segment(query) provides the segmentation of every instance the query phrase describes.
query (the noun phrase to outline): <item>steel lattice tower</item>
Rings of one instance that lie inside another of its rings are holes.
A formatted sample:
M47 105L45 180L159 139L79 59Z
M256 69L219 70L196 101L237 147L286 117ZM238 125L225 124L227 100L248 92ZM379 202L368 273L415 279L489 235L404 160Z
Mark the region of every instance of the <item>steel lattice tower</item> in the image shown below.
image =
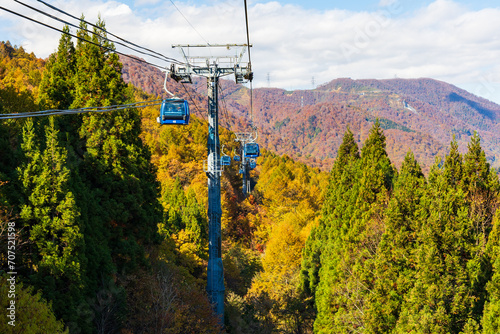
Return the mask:
M225 45L174 45L173 47L180 48L186 61L186 65L172 65L171 72L171 77L180 82L191 83L191 75L207 77L208 105L208 124L207 159L203 165L208 179L208 209L209 241L209 256L207 272L207 292L216 314L222 325L224 320L224 307L225 291L223 271L221 241L221 218L222 214L221 203L221 187L220 180L222 169L220 156L219 123L218 97L219 77L234 74L236 83L243 83L251 76L250 65L240 63L248 44L227 44ZM193 55L191 51L200 50L210 48L210 56L202 55ZM225 54L234 49L238 50L235 55L212 55L217 51L222 50Z

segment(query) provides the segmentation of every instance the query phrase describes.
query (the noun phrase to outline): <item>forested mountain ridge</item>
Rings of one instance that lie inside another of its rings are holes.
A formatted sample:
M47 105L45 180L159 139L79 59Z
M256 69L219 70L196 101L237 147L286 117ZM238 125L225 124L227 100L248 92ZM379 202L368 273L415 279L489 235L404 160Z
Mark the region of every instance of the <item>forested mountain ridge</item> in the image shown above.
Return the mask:
M425 176L415 155L405 147L405 158L397 169L391 160L387 132L408 131L404 126L384 118L359 118L361 106L339 104L347 121L329 174L264 148L251 175L254 181L252 194L245 198L241 192L241 180L236 163L225 168L222 177L222 248L226 294L224 330L214 317L206 295L207 235L207 186L203 163L206 154L207 124L200 116L207 111L202 92L206 82L199 80L185 88L169 80L168 89L190 101L195 114L188 126L161 126L156 123L157 106L143 109L0 122L0 249L7 249L5 234L10 222L15 222L17 233L16 265L18 272L18 329L36 325L38 331L49 333L342 333L499 333L500 317L500 182L487 160L480 135L472 135L462 154L457 140L450 139L443 147L443 158L434 162ZM62 108L152 100L158 98L125 83L122 66L115 54L98 47L99 43L107 43L99 31L93 38L82 29L77 33L96 44L80 42L75 45L63 34L57 51L45 62L9 44L1 55L0 74L0 113L40 110L50 107ZM297 137L305 143L321 122L306 113L321 105L326 115L331 101L302 107L302 95L275 89L266 91L284 101L269 99L278 119L292 109L304 118L305 135ZM221 115L229 108L237 111L220 121L234 131L248 124L249 116L242 106L249 100L248 91L228 82L222 83L223 95L235 97L221 102ZM378 89L362 87L343 92L336 86L326 89L326 95L357 98L371 94L378 102ZM232 154L238 147L233 134L221 126L220 137L227 153ZM0 250L0 292L6 296L6 253ZM369 125L365 133L354 132L351 119ZM403 104L410 113L418 110L404 99ZM10 333L6 322L0 323L0 332ZM6 310L8 298L1 298L0 305ZM272 127L286 128L292 120ZM162 85L164 77L159 72L158 83ZM285 135L281 144L288 145Z
M144 327L160 332L166 327L190 327L202 333L215 333L219 327L201 286L196 281L170 235L160 228L164 218L159 181L149 148L141 138L142 117L137 109L117 112L0 121L0 230L2 234L0 245L1 308L7 308L7 264L7 225L16 236L15 260L17 308L16 327L0 322L0 332L9 333L18 328L20 332L47 333L144 332ZM121 104L144 97L134 87L125 85L121 77L121 65L116 54L103 52L98 43L105 43L101 31L90 37L83 26L79 36L94 43L79 42L75 45L66 35L62 35L58 50L45 62L8 43L0 43L0 113L14 113L55 108L65 109L92 106ZM203 222L198 204L190 195L188 200L190 227L196 231L185 238L183 244L203 234L198 224ZM150 307L161 304L166 307L153 312ZM185 306L196 304L197 311Z
M443 156L450 140L455 136L461 152L465 152L468 142L475 130L479 133L488 160L494 168L500 168L500 106L447 83L427 78L418 79L356 80L345 78L334 80L311 90L287 91L275 88L254 88L253 120L260 132L260 144L280 154L286 153L303 162L330 170L347 125L351 127L358 145L365 140L374 121L378 119L386 132L388 157L398 166L403 162L407 149L411 149L422 165L424 172L428 172L436 156ZM250 121L248 89L229 80L221 80L222 95L233 125L237 129L243 120ZM163 78L159 70L151 71L146 64L132 64L129 60L122 58L126 79L150 93L161 94ZM193 85L185 84L187 88L196 90L199 94L192 95L204 100L207 90L202 80L195 80ZM142 73L149 73L153 79L144 79Z
M14 221L18 230L17 264L20 296L19 313L36 315L30 318L18 317L19 329L35 323L44 332L63 333L65 328L71 333L117 332L128 333L218 333L221 329L213 315L205 292L208 255L207 184L203 163L206 154L207 122L193 115L189 127L159 126L156 121L158 107L107 113L0 121L0 247L6 250L7 223ZM290 308L278 302L286 295L297 301L296 289L302 249L312 224L317 223L328 177L326 173L262 149L257 168L251 172L254 190L246 199L242 196L240 175L236 164L225 167L222 177L222 208L223 258L227 299L226 329L231 332L271 330L285 319L271 317L269 305L273 305L273 313ZM9 52L1 56L0 79L0 114L39 110L54 106L64 109L78 106L77 101L92 105L115 103L120 101L93 100L96 96L141 101L158 99L122 82L116 75L122 66L114 62L115 56L83 43L74 45L63 35L58 51L45 62L8 43L1 43ZM238 145L233 134L221 127L220 136L226 152L233 155ZM5 279L7 255L3 250L0 254L0 292L8 288ZM100 73L114 76L111 80L97 80L91 85L87 74ZM195 101L192 105L194 113L203 113L207 106ZM1 322L0 332L9 332L6 322ZM278 254L263 259L265 250ZM25 85L30 76L36 78L32 86ZM55 196L47 198L47 189L53 189ZM7 299L1 298L0 305L7 307ZM97 67L80 72L86 65ZM100 61L88 55L90 50ZM285 245L280 242L283 235L287 241Z

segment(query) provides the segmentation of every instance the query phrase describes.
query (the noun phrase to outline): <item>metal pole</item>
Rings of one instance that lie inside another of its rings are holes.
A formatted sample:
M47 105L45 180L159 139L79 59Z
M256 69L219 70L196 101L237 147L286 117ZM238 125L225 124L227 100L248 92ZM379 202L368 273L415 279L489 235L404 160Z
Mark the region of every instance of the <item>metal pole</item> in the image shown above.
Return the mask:
M207 81L208 89L208 112L209 128L207 144L208 154L208 213L209 235L209 256L207 272L207 291L208 295L221 324L224 324L224 299L225 289L224 285L221 243L221 216L222 212L221 208L220 163L220 147L218 125L218 81L219 79L216 65L214 65L212 76L208 77Z
M243 183L242 184L242 191L245 197L247 196L247 191L248 193L247 186L247 169L246 152L246 148L245 143L246 145L246 139L242 141L242 154L241 163L242 179Z
M222 258L221 241L221 189L220 180L221 176L220 147L218 124L218 84L220 75L238 74L236 80L242 82L252 77L250 62L246 67L240 65L244 51L234 56L189 56L189 48L200 47L223 47L229 50L232 47L250 47L246 44L236 44L212 45L173 45L174 48L180 48L186 60L185 64L173 64L171 71L175 80L182 82L192 82L191 75L195 75L207 77L208 97L208 113L209 129L207 143L208 158L205 171L208 179L208 211L209 237L209 256L207 272L207 292L216 314L219 318L220 323L224 325L224 301L225 293Z

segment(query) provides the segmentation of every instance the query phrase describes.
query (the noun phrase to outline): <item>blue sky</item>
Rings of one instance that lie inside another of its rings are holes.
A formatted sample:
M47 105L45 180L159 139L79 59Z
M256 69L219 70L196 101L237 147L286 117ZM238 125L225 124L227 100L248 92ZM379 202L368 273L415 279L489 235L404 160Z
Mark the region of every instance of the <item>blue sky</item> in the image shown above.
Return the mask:
M496 0L377 0L343 1L295 0L281 1L247 0L249 7L249 20L252 49L252 63L255 74L254 86L261 87L273 86L290 90L313 88L312 82L318 85L340 77L385 79L394 77L409 78L429 77L451 83L500 104L500 3ZM95 21L99 12L105 21L109 31L142 45L179 59L181 54L171 48L171 44L228 43L242 43L246 42L243 1L227 0L178 0L174 2L181 12L182 16L169 0L45 0L50 3L78 16L83 12L89 21ZM0 10L0 38L21 46L41 57L46 57L57 48L59 34ZM21 7L11 0L0 0L0 5L26 14L54 25L50 20ZM21 0L32 5L46 9L34 0Z
M341 9L353 11L365 11L376 10L382 4L381 0L358 0L354 1L336 0L289 0L285 1L276 1L282 4L290 4L299 6L306 9L313 9L322 11L326 10ZM459 0L458 3L461 3L471 9L479 9L498 6L498 4L495 4L495 0L479 0L475 1L471 0ZM408 10L414 10L428 5L434 1L431 0L405 0L399 2ZM147 7L153 7L161 2L157 0L128 0L123 2L134 8ZM176 0L175 3L197 4L200 5L210 5L221 1L203 0L187 0ZM248 0L247 3L251 6L257 3L266 3L271 1L259 0ZM168 3L170 0L166 0L162 2Z

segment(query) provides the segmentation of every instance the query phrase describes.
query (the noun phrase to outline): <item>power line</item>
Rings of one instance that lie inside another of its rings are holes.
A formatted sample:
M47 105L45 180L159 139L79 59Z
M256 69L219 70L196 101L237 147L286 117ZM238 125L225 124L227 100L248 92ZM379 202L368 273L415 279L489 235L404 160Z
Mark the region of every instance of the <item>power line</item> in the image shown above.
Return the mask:
M218 84L218 85L221 92L220 96L222 101L222 107L221 105L222 114L225 119L226 126L231 132L230 128L229 119L227 108L227 107L224 96L224 91L220 82L220 80Z
M247 41L248 50L249 60L249 65L251 62L250 45L249 31L248 18L247 2L248 1L244 0L245 14L246 31ZM249 80L252 81L252 78Z
M142 108L159 105L161 104L163 100L154 100L150 101L137 102L128 104L106 106L102 107L88 107L65 110L57 109L52 109L41 111L18 113L0 114L0 119L14 119L23 118L44 116L63 115L84 113L93 112L105 112L128 109L138 108Z
M170 0L170 1L176 9L186 21L200 37L205 41L207 45L211 45L210 44L199 32L190 22L186 17L175 4L173 1L174 0Z
M195 108L198 112L198 113L202 113L201 112L196 103L189 92L186 88L184 84L185 83L181 83L183 88L184 88L185 91L192 103L194 104ZM199 94L196 91L194 92L197 94Z
M132 59L136 60L155 67L163 69L167 67L158 65L139 58L128 55L110 48L104 46L86 39L54 27L34 19L0 6L0 10L1 9L8 12L28 20L34 22L51 29L62 33L94 45L111 52L113 52Z
M248 67L250 72L249 76L250 86L250 110L251 122L252 128L255 128L253 120L253 83L252 85L253 78L253 74L251 66L251 62L250 43L249 33L248 16L247 2L248 1L244 0L245 14L246 31L247 43L249 60Z
M171 60L169 61L175 63L180 64L186 64L173 58L167 57L162 54L147 48L141 46L131 42L107 31L104 29L81 18L79 18L56 7L49 4L42 0L36 0L39 2L52 9L70 17L77 20L85 23L97 29L99 29L103 31L106 31L109 35L114 37L124 42L129 44L160 56Z
M16 2L32 10L42 14L55 20L77 29L80 29L84 31L92 34L97 35L96 33L87 29L83 28L57 17L38 9L31 6L18 0L13 0ZM104 40L123 46L136 52L156 58L164 61L173 62L178 62L177 60L161 55L163 57L160 57L154 54L145 52L129 46L119 41L112 40L106 37L103 37ZM110 35L114 35L108 32L104 28L98 28ZM128 42L127 43L134 45L132 43ZM85 20L80 20L83 22Z

